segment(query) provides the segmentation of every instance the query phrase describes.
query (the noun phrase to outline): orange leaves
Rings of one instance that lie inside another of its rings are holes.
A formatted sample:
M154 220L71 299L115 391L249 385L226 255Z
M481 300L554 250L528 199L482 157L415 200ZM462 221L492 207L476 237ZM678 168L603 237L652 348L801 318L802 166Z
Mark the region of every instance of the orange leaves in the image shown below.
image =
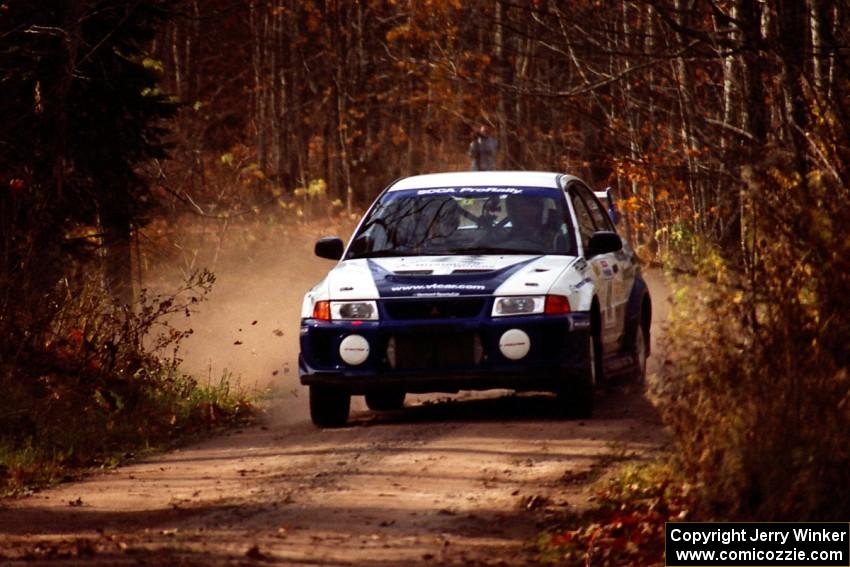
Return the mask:
M603 512L592 521L575 529L547 534L538 541L543 557L558 563L565 561L570 564L578 563L608 565L635 564L652 564L660 561L663 546L665 517L661 514L652 511L627 510Z
M82 345L84 337L83 338L83 333L79 328L74 328L69 331L67 335L69 343L78 349Z
M391 132L391 137L390 139L393 144L399 146L406 143L409 137L407 132L402 125L397 127L393 128Z
M682 520L687 516L690 506L688 485L675 475L671 466L658 462L639 466L627 465L618 470L608 479L597 484L594 509L570 520L571 529L551 531L540 536L537 543L541 559L548 563L576 565L654 565L663 563L665 522L673 519Z
M307 30L312 33L316 33L322 26L322 22L314 11L307 14Z
M633 212L639 209L639 202L637 196L633 196L624 200L620 200L618 204L623 212Z
M316 5L313 1L307 1L301 6L306 14L306 24L307 30L311 33L315 33L321 29L322 25L322 15Z
M392 43L400 40L409 38L411 33L411 28L409 24L405 23L398 26L394 28L387 32L386 37L387 41Z
M715 81L708 70L702 67L696 67L693 72L696 80L700 85L713 84Z
M614 170L617 176L624 178L630 182L640 184L645 184L656 181L657 173L653 168L649 166L648 159L640 162L636 162L632 160L622 159L614 159Z

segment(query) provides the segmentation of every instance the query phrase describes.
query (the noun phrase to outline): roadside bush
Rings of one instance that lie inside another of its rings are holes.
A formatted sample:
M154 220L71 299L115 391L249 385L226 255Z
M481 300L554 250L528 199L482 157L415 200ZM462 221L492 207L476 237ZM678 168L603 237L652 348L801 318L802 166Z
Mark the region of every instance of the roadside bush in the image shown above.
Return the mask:
M36 338L19 345L13 363L3 365L0 386L4 394L0 399L0 492L60 479L76 468L112 464L138 451L161 446L174 439L251 416L252 405L242 392L232 388L225 376L218 384L203 385L179 370L179 350L181 341L192 333L192 328L178 323L178 318L190 317L193 307L205 299L215 279L212 273L205 271L194 273L180 289L168 294L152 295L143 290L136 305L116 309L95 280L87 280L52 311L50 320L42 327L31 326L28 333Z
M850 217L845 207L847 189L819 170L802 179L778 163L768 163L751 177L751 199L746 209L747 237L743 253L714 249L703 255L695 277L678 280L664 363L657 388L663 415L676 434L676 463L695 486L694 495L702 517L747 518L766 520L844 519L850 506L850 487L845 481L850 465L850 379L847 368L850 361L850 244L845 236Z

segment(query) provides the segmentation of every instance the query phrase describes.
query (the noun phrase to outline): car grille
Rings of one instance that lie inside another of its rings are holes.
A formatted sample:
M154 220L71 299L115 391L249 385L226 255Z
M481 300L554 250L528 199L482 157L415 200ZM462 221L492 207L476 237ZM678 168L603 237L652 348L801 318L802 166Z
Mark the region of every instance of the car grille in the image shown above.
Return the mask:
M397 320L416 320L439 319L472 318L480 315L484 306L485 300L481 298L458 298L456 299L430 299L426 300L412 299L392 301L386 301L384 305L387 315L391 318Z
M417 370L471 367L480 363L483 353L480 340L477 334L469 332L434 335L414 335L410 336L400 335L392 338L388 350L388 357L391 367L401 370Z

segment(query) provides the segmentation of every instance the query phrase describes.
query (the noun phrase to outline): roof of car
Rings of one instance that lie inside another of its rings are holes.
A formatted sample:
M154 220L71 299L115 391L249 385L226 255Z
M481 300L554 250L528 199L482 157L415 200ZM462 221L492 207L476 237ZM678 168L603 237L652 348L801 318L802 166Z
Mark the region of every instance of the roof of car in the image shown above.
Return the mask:
M495 186L562 188L561 184L576 178L559 173L532 171L465 171L463 172L455 172L437 173L413 176L400 179L390 186L388 190L392 191L412 189L465 186L470 187Z

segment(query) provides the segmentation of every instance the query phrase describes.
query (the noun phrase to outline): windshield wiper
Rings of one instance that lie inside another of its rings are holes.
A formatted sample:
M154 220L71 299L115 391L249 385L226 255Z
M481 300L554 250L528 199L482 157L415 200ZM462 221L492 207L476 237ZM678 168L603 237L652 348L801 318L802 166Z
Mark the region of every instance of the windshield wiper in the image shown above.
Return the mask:
M348 259L374 258L395 257L430 256L438 256L447 254L470 255L498 254L515 255L532 255L537 256L544 255L547 253L539 250L523 249L504 247L465 247L463 248L454 248L442 250L429 250L422 252L418 252L395 250L381 250L351 254Z
M462 248L449 249L449 252L455 254L477 255L482 254L501 254L524 255L545 255L546 253L539 250L521 249L505 247L466 247Z
M373 251L358 253L351 255L349 259L370 258L392 257L415 256L419 256L420 254L407 251L395 250L376 250L378 251Z

